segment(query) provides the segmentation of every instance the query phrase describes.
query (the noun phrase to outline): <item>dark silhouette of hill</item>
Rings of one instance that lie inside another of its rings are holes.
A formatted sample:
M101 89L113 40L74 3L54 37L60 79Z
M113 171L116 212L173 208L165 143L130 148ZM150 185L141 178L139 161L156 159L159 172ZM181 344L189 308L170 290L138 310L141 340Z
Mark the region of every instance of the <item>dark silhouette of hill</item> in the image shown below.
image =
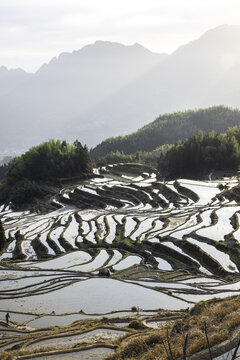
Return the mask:
M125 154L133 154L139 151L151 151L164 144L175 144L180 140L184 140L196 134L201 129L205 134L213 130L217 133L225 131L230 127L237 125L240 125L240 110L221 106L216 106L205 109L193 110L182 112L178 112L170 114L160 115L157 119L133 133L125 136L121 136L114 138L110 138L104 141L91 150L91 155L94 160L109 153L119 151Z
M202 131L184 141L181 141L177 144L171 147L165 154L161 154L158 160L158 168L160 172L169 178L175 179L181 177L185 177L189 178L200 177L204 174L214 173L216 169L223 172L227 169L236 174L240 161L240 126L229 127L226 132L216 134L212 131L204 135Z
M0 187L0 204L12 202L13 205L20 205L33 202L37 198L44 197L45 193L41 187L50 181L53 184L60 183L58 178L70 178L77 176L84 179L92 175L92 163L86 146L83 147L79 141L77 140L71 145L63 141L52 139L37 146L33 147L19 157L15 157L8 165L7 173L4 176L4 180Z

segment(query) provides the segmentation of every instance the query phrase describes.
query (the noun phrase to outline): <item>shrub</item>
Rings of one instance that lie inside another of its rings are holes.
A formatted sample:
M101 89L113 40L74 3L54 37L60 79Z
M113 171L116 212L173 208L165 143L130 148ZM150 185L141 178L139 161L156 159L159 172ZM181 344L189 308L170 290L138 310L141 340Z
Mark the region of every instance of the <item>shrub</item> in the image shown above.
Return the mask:
M132 320L129 324L128 326L131 328L135 329L136 330L141 330L146 328L146 326L139 320Z
M6 239L4 230L1 220L0 221L0 252L4 247L5 249L6 243Z

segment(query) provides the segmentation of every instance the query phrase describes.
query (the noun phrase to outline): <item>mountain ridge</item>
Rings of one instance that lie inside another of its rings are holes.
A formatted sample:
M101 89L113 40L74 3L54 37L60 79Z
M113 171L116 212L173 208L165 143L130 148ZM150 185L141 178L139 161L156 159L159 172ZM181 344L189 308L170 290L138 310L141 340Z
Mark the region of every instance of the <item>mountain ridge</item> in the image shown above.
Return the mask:
M22 68L9 69L5 66L0 66L0 96L6 95L25 82L31 78L31 74L21 69Z
M129 45L100 41L87 45L80 50L69 53L63 53L43 66L25 82L16 86L12 90L0 97L0 110L3 121L3 129L4 137L0 139L2 151L7 147L28 147L53 137L73 141L77 137L82 142L92 147L109 137L128 133L134 131L148 123L161 114L193 108L204 108L214 105L222 104L232 107L240 107L240 99L237 95L240 91L240 86L238 80L240 72L240 26L223 25L205 32L200 38L180 47L171 55L153 53L139 44Z
M142 47L134 45L128 46L103 42L99 42L87 48L93 50L97 48L98 54L102 53L101 57L92 56L86 56L86 47L79 51L71 54L66 54L62 53L57 59L52 59L48 65L44 65L38 72L31 77L30 81L26 82L26 86L16 88L9 94L0 97L0 109L2 116L6 120L4 128L5 133L7 133L8 141L5 141L5 147L9 141L13 145L21 140L21 148L26 142L26 137L30 146L35 143L50 137L64 138L64 131L61 127L68 126L69 119L77 117L79 113L84 114L89 108L94 106L110 96L114 92L125 86L130 82L164 59L166 55L157 55ZM103 51L99 51L107 46L109 50L120 49L121 58L118 51L114 56L109 56ZM139 58L139 50L144 55ZM12 131L17 126L17 133ZM73 130L74 138L78 137ZM34 118L35 125L31 122ZM13 107L8 105L13 103ZM1 143L3 144L6 136ZM46 132L45 127L49 129Z
M230 127L236 126L240 126L240 110L222 106L216 106L204 109L187 110L182 112L178 112L163 114L153 121L134 132L124 136L113 137L103 141L90 151L91 156L95 162L99 158L111 153L122 152L126 155L130 155L135 154L140 151L143 152L150 152L161 146L169 144L174 144L179 141L183 141L201 131L205 134L211 131L218 133L225 131Z

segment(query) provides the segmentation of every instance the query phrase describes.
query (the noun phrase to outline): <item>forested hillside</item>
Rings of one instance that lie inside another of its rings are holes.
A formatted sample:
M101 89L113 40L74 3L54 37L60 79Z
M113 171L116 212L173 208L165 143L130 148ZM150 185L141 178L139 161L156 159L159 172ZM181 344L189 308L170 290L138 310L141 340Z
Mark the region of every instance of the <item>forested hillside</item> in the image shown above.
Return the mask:
M84 176L92 174L92 165L87 148L82 146L79 141L75 141L73 145L66 144L66 141L54 140L50 140L32 148L24 154L15 158L10 162L5 181L0 188L0 203L6 201L10 201L14 204L21 204L30 201L35 197L41 196L42 192L40 184L60 178L64 178L76 176Z
M175 144L180 140L184 140L196 134L200 129L205 134L213 130L217 133L224 132L230 127L237 125L240 125L240 111L237 109L233 109L223 106L215 106L206 109L192 110L170 114L161 115L157 119L133 133L129 135L112 138L107 139L90 151L90 155L95 161L100 157L104 156L112 152L122 152L126 155L130 154L134 154L138 151L145 151L149 152L164 144Z
M167 177L174 178L185 176L190 177L209 172L214 169L216 170L220 170L232 168L237 168L240 164L240 127L236 126L232 128L229 128L227 132L216 135L213 131L205 135L204 136L202 131L185 141L180 142L169 150L166 154L160 157L158 168L161 173L166 175Z

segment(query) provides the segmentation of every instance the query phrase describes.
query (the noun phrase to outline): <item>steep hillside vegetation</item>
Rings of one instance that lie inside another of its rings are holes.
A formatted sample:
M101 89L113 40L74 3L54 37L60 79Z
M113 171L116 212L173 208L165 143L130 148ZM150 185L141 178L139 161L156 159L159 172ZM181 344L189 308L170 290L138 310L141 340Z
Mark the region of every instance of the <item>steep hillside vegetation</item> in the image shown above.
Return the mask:
M164 155L162 154L160 158L158 167L161 172L172 178L184 176L191 177L201 174L205 171L217 170L221 170L229 168L237 168L240 164L240 128L236 126L232 128L229 128L227 132L217 135L212 131L204 136L201 130L197 135L196 135L174 146Z
M180 140L184 140L194 135L200 130L206 133L213 130L217 133L225 131L231 126L240 125L240 111L236 109L232 109L224 106L216 106L205 109L193 110L162 115L149 124L143 127L136 132L126 136L121 136L114 138L109 138L91 150L90 154L94 160L107 154L118 151L123 152L126 154L133 154L139 151L151 151L164 144L174 144Z
M92 164L86 147L83 147L79 141L75 141L73 145L66 144L66 141L61 142L60 140L51 140L38 146L32 148L24 154L15 158L9 163L9 167L6 178L0 189L0 203L11 201L14 204L19 205L26 202L31 202L36 197L43 195L39 182L43 183L60 178L91 175L92 171Z

